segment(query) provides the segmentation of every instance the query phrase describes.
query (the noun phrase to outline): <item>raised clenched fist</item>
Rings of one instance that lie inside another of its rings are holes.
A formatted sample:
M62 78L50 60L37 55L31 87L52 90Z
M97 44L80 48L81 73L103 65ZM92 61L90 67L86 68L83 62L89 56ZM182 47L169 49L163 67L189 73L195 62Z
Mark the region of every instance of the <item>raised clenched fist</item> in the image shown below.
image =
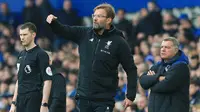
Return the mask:
M52 21L56 19L57 19L57 17L51 14L47 16L46 20L50 25Z

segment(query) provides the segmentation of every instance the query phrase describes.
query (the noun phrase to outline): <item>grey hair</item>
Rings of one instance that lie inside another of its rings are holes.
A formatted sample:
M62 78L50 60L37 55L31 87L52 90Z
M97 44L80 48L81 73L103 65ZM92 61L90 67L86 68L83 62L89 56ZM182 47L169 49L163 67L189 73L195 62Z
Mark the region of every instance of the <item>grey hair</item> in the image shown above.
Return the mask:
M174 47L179 48L179 44L180 45L178 41L175 37L167 37L162 40L164 41L171 41L173 43Z

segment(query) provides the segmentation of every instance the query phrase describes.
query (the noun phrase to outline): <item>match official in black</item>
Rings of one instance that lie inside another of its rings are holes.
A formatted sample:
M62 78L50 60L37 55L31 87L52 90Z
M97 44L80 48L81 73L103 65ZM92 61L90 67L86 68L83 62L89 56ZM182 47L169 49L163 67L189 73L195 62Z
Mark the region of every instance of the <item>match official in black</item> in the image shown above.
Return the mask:
M49 100L49 112L66 112L66 82L65 78L62 74L57 72L55 68L52 64L53 60L53 57L52 52L46 51L49 56L50 62L50 66L52 70L53 74L52 81L52 85L51 92Z
M13 99L11 107L10 112L48 112L48 101L50 93L52 81L51 82L52 77L52 73L51 69L49 65L49 58L48 54L37 45L36 45L34 41L36 36L37 29L35 25L29 22L24 24L20 27L20 37L22 45L26 48L19 54L17 63L18 75L18 80L17 80ZM43 93L42 91L43 88Z

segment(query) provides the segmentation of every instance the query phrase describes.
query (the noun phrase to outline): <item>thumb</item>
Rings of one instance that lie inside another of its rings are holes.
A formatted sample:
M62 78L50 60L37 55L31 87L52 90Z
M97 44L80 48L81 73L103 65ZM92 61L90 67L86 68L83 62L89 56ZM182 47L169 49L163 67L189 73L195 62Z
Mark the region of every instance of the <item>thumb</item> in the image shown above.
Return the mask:
M125 111L128 105L126 101L125 99L124 103L123 107L124 105L124 109Z
M53 15L52 16L52 20L58 19L57 18L57 17Z
M56 15L55 17L54 15L54 19L57 19Z
M126 104L126 100L123 101L123 106L127 105Z

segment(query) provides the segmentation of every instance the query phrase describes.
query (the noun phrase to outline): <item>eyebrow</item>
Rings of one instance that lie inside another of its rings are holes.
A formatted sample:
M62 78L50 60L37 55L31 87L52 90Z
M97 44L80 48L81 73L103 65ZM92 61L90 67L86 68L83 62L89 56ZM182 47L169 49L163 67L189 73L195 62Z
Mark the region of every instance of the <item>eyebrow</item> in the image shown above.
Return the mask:
M27 35L27 33L21 33L18 35Z
M161 47L176 47L174 46L165 46L161 45Z

